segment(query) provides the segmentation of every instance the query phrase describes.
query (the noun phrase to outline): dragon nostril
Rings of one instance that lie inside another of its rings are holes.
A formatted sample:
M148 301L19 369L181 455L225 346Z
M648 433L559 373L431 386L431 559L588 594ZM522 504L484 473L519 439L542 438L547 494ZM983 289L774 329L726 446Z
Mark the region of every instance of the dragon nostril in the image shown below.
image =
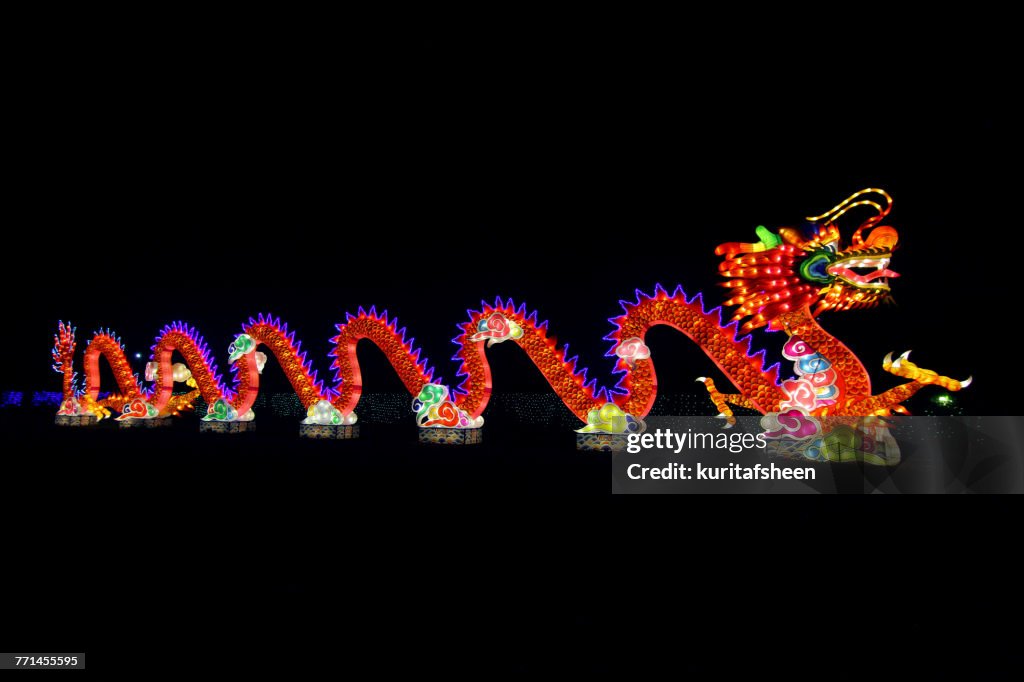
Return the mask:
M866 244L877 247L883 250L887 250L891 251L896 245L898 241L898 233L896 229L890 226L879 226L872 230L865 240Z

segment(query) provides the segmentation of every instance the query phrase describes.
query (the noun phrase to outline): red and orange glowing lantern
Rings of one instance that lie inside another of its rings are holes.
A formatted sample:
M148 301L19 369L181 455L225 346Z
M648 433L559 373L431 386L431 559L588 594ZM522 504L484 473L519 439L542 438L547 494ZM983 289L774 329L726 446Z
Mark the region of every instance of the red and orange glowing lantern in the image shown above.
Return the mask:
M500 298L469 312L455 339L459 384L451 387L438 377L396 319L371 307L346 316L332 341L333 387L323 386L295 335L277 318L262 314L250 319L228 349L233 381L226 385L198 331L181 321L164 328L155 341L144 381L134 374L119 338L108 330L95 333L84 354L85 386L80 388L73 367L74 329L61 323L53 348L54 369L63 374L63 397L58 419L92 422L116 412L121 423L156 420L188 410L201 397L208 409L202 420L204 430L239 432L253 428L260 375L269 353L276 359L307 413L300 428L304 437L351 438L357 434L356 409L364 388L356 347L365 338L382 350L406 386L424 443L479 443L484 412L494 388L486 351L496 343L514 343L525 352L557 395L583 424L577 435L580 449L618 450L630 435L640 433L657 396L657 377L645 334L655 326L670 326L697 343L735 392L721 393L714 377L699 377L726 428L735 423L734 406L764 414L761 426L783 455L837 461L852 459L879 464L898 462L898 447L887 443L880 418L907 412L901 404L924 386L937 385L954 392L970 385L913 365L906 354L883 360L882 369L908 381L882 393L872 394L869 374L853 352L819 325L816 317L825 312L871 308L890 299L890 284L900 275L890 267L900 237L894 227L879 224L891 212L892 200L882 189L865 189L797 227L756 228L757 242L726 242L716 249L732 318L725 322L722 307L706 308L702 295L656 285L650 294L637 290L634 299L621 302L622 314L612 319L609 352L617 382L609 388L600 387L548 330L548 323L522 305ZM779 363L767 365L765 350L753 351L753 331L764 328L785 333L780 354L793 368L791 376L782 376ZM839 220L853 210L871 213L851 234L849 245L842 245ZM117 384L117 392L100 394L99 358L107 359ZM185 362L172 364L173 352L180 354ZM882 451L867 448L866 444L883 444Z

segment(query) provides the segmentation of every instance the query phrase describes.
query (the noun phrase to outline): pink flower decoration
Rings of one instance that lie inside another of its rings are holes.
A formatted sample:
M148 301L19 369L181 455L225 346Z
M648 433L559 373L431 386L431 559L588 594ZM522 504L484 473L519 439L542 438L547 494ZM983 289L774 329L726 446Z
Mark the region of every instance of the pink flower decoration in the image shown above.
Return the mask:
M861 449L866 452L876 452L876 444L875 440L872 436L867 433L862 433L862 442Z
M632 366L639 360L650 358L650 350L639 337L632 337L622 341L615 349L615 354Z
M808 416L796 409L793 409L776 414L772 413L763 417L761 421L761 426L766 429L765 437L771 439L790 438L800 440L809 439L821 433L821 427L816 418Z
M493 313L487 322L488 330L495 332L495 336L501 337L507 335L509 332L509 327L507 319L502 315L498 313Z
M782 386L787 395L787 400L780 405L784 410L789 409L797 409L809 414L815 408L816 402L815 386L805 378L787 380L782 382Z
M805 375L801 378L808 380L816 387L825 387L835 383L837 376L835 369L831 368L831 367L823 371Z
M783 348L782 353L785 358L792 360L796 360L803 357L814 354L816 351L812 348L798 336L792 336L786 343Z
M59 415L70 415L74 416L82 413L80 405L77 399L72 396L62 403L57 413Z

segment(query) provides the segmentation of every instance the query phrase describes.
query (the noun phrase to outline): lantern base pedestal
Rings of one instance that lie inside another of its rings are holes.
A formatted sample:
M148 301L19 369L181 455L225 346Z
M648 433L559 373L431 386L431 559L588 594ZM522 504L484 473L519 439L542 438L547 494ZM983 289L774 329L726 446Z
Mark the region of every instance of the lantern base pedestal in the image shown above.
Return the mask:
M482 443L482 428L476 428L460 429L452 428L420 427L418 439L421 444L452 445L470 445Z
M577 450L584 451L593 451L618 452L625 451L627 444L627 435L623 434L591 433L576 433L576 440Z
M54 421L55 425L59 426L76 427L91 426L96 425L98 421L96 416L92 414L83 414L81 415L56 415Z
M199 433L238 433L251 432L255 431L256 426L254 421L243 422L239 421L199 421Z
M299 430L299 437L313 439L354 439L359 437L359 424L347 425L336 425L304 424L300 423Z
M167 428L172 426L172 422L171 417L158 417L149 419L131 419L117 420L116 422L120 428Z

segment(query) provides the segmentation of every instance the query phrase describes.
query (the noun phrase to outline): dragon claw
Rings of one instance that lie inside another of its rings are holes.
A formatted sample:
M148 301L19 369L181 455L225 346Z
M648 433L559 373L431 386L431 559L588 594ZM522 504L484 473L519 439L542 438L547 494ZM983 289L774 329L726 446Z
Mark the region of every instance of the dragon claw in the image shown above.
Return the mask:
M964 381L959 381L939 374L933 370L922 368L909 360L910 351L906 351L894 360L891 360L891 354L887 355L882 365L885 370L897 376L926 385L937 385L951 391L957 391L970 385L973 378L969 377Z
M723 429L728 429L733 427L735 423L735 418L731 414L723 413L719 413L714 418L724 420L727 422L723 425Z
M705 378L707 377L698 377L695 381L699 383L705 383L707 379Z

